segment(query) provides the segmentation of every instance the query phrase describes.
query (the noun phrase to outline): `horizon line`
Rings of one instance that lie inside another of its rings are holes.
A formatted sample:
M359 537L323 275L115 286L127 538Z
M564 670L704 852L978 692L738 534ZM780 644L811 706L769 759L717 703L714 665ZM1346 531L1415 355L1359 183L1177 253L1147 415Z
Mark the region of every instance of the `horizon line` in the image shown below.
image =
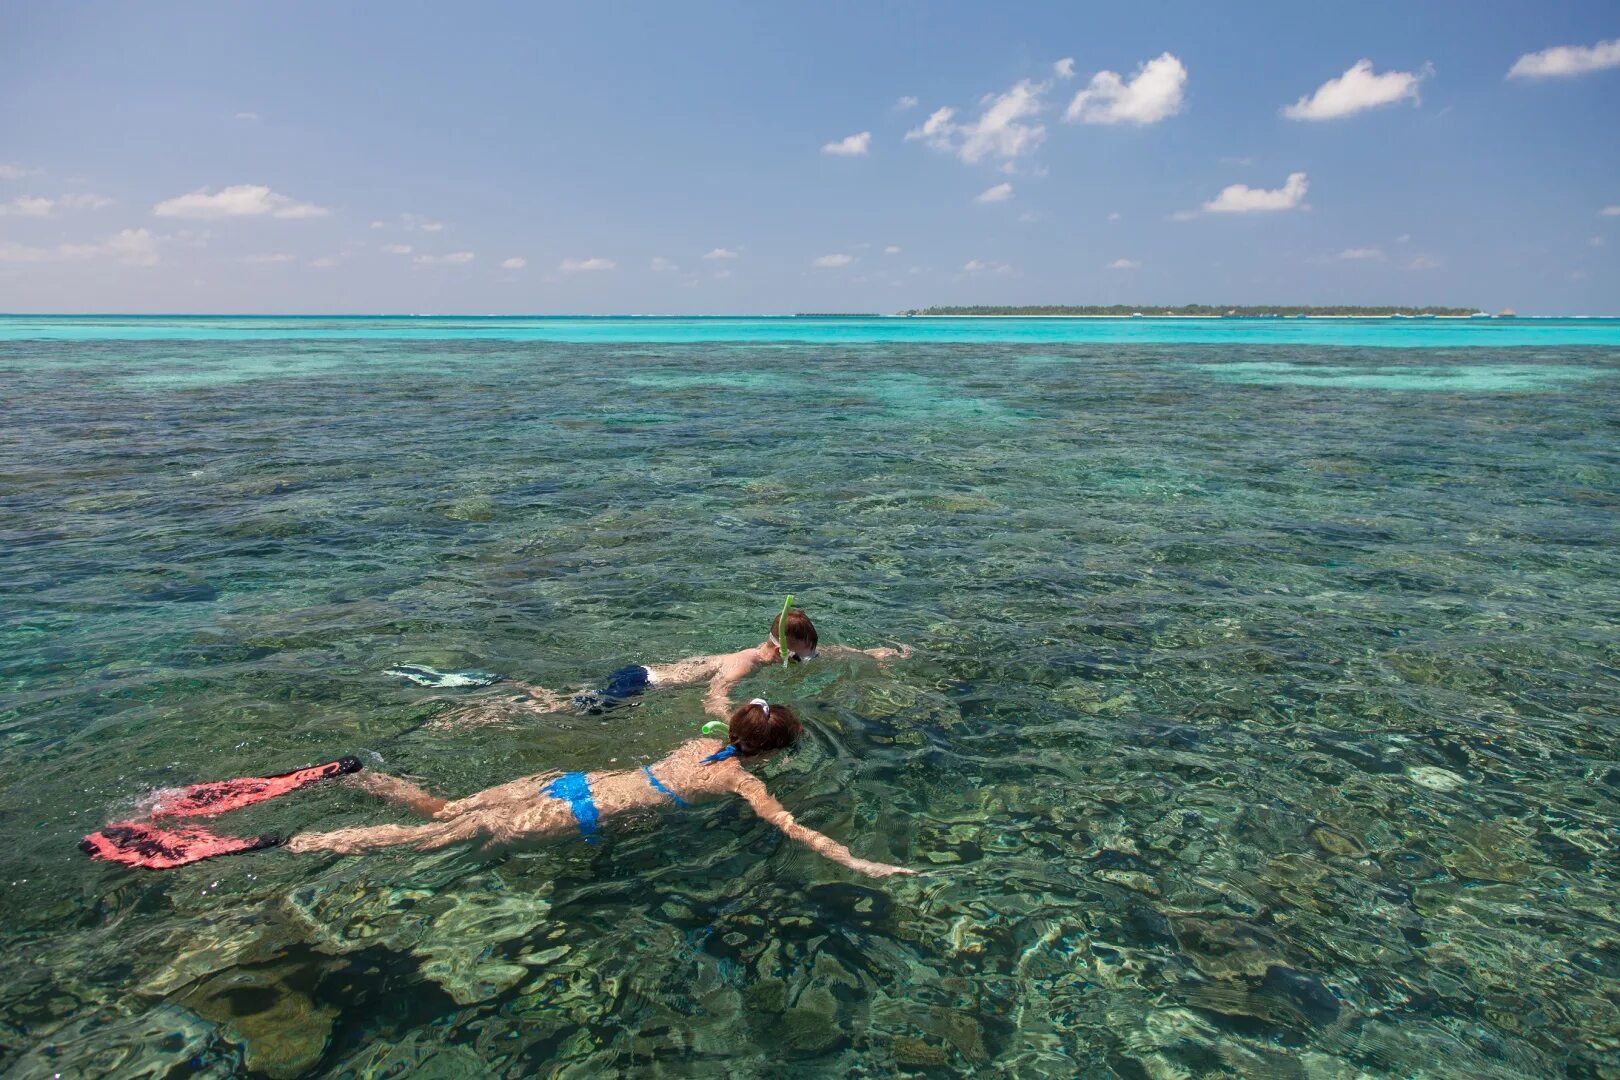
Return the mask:
M1154 314L1108 315L1082 314L951 314L762 312L758 313L711 313L695 314L644 312L602 313L499 313L331 312L188 312L182 311L0 312L0 319L27 318L108 318L363 319L831 319L875 319L913 321L920 319L1028 319L1032 320L1231 319L1389 319L1412 318L1457 320L1570 319L1620 319L1620 314L1557 313L1498 315L1479 309L1478 314L1409 316L1381 314L1359 315L1176 315Z

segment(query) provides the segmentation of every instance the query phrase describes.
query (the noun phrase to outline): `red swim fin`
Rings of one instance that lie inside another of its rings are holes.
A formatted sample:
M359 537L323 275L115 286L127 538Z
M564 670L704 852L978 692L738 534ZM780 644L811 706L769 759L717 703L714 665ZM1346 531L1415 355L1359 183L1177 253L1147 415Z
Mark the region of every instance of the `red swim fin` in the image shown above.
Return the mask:
M364 767L357 757L349 756L331 762L268 777L253 777L198 784L162 792L150 814L154 817L212 816L279 796L320 780L360 771Z
M174 830L160 830L139 822L117 822L85 837L78 846L90 856L134 867L153 869L173 868L221 855L257 850L282 844L283 838L272 835L245 838L220 836L200 827L190 826Z

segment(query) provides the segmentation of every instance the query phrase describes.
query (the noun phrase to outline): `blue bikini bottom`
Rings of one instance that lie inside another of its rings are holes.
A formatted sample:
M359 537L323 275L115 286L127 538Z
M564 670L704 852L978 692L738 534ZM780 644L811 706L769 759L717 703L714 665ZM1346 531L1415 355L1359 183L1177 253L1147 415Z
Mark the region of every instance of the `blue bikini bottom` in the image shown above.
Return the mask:
M591 795L586 772L566 772L553 779L540 789L540 794L552 797L568 803L582 835L588 842L594 842L600 814Z
M600 813L591 794L587 773L575 771L564 773L542 786L539 793L568 803L583 838L590 842L595 842ZM658 779L647 765L640 768L652 788L683 809L690 805Z

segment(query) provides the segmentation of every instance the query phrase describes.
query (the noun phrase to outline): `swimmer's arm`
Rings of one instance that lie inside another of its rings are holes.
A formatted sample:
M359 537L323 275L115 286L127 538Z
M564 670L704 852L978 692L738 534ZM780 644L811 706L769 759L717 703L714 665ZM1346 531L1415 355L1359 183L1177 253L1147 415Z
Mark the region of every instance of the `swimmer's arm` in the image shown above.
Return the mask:
M833 645L817 650L822 654L831 656L846 655L865 655L876 659L909 658L914 652L914 648L907 644L901 643L896 648L880 647L869 649L861 649L845 646Z
M825 857L844 866L876 878L898 875L913 875L916 871L902 867L856 858L845 846L822 834L798 824L790 813L770 794L762 782L750 774L738 770L741 774L733 790L747 801L760 818L780 829L786 836L809 847Z
M722 672L711 678L708 692L705 697L703 707L705 712L722 720L729 720L733 707L730 700L730 692L739 680Z
M718 669L710 680L709 689L704 702L704 711L722 720L728 720L734 708L730 698L730 691L759 665L751 649L721 657Z

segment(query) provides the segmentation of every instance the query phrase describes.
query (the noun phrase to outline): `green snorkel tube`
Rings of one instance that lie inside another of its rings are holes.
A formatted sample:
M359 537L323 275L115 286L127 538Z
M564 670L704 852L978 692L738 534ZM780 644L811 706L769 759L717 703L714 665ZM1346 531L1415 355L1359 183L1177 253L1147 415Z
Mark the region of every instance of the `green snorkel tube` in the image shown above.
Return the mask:
M793 601L793 594L788 594L777 622L777 638L783 666L788 667L790 655L786 645L786 620Z

